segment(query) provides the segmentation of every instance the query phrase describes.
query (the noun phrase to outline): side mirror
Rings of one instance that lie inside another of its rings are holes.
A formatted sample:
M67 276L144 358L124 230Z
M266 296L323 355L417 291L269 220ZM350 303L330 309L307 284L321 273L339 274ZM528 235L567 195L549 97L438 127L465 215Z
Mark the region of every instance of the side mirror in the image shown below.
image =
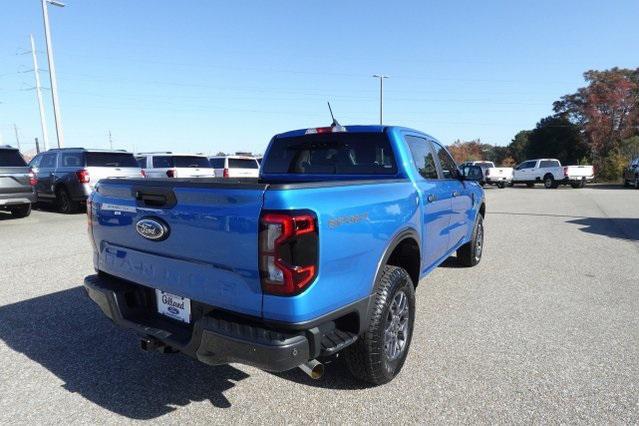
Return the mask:
M476 165L468 165L461 168L461 174L462 180L471 181L481 181L483 178L483 172L481 167Z

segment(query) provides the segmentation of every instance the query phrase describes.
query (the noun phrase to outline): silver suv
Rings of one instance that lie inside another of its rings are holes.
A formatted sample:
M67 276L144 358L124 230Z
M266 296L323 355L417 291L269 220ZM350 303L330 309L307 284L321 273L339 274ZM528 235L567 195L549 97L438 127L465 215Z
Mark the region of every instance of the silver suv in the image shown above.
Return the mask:
M61 149L53 149L39 154L31 161L30 166L35 174L37 181L36 186L37 200L54 204L61 213L72 213L78 211L99 180L105 178L121 178L142 177L141 171L133 155L125 151L101 150L78 148L63 148Z

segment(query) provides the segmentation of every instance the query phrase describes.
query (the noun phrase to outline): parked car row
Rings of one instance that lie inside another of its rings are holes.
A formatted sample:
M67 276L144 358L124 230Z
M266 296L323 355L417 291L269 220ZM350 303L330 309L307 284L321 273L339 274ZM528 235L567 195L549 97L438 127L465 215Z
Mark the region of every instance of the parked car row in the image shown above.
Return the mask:
M560 185L570 185L574 188L583 188L587 182L591 182L594 178L594 173L593 166L589 165L584 165L562 166L559 160L555 159L534 159L522 162L514 168L506 167L495 167L494 162L484 161L477 161L467 162L462 165L476 165L482 168L483 174L482 185L495 185L501 188L518 184L523 184L532 188L535 184L543 184L547 189L556 188ZM637 178L637 184L639 188L639 178Z
M121 150L105 150L78 148L53 149L37 154L28 165L17 149L3 145L0 149L0 210L8 210L16 217L29 216L33 202L40 202L52 205L61 213L72 213L78 211L84 203L98 181L105 178L194 178L213 177L228 178L232 177L255 178L259 176L259 159L246 155L235 155L208 157L204 155L183 154L168 152L154 152L134 154Z

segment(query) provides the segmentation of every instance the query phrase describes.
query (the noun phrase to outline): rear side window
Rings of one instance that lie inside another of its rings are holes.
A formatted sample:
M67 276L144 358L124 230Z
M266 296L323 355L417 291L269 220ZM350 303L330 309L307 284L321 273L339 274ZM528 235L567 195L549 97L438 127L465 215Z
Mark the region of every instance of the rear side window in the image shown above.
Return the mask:
M86 152L86 163L88 167L138 167L137 162L131 153L120 153Z
M79 152L64 152L60 154L61 161L60 159L60 167L84 167L84 158L83 153Z
M438 175L435 160L429 142L425 139L413 136L406 136L405 138L411 152L416 168L421 176L426 179L437 179Z
M540 162L540 166L538 167L542 168L559 167L560 165L558 161L554 160L545 160Z
M229 168L253 169L258 169L259 167L257 162L253 159L236 159L230 158L228 159L229 163Z
M211 168L222 169L225 167L224 162L225 164L225 159L223 158L214 158L210 159Z
M56 157L57 157L55 153L51 153L47 154L44 154L41 161L40 166L40 168L55 168L56 166Z
M174 167L183 168L207 168L211 167L209 162L206 157L192 156L174 156L173 161Z
M442 171L443 177L445 179L452 179L457 177L458 171L456 164L448 152L440 145L436 143L433 143L433 147L439 160Z
M0 167L25 167L26 163L23 158L17 150L9 149L11 150L2 149L4 150L0 150Z
M315 134L296 137L276 138L271 144L267 160L262 166L265 174L308 174L331 175L335 174L352 175L393 175L397 173L396 161L387 135L383 133L357 133L340 132L336 133Z
M138 166L138 167L142 168L146 168L147 166L147 158L145 157L140 157L136 159Z

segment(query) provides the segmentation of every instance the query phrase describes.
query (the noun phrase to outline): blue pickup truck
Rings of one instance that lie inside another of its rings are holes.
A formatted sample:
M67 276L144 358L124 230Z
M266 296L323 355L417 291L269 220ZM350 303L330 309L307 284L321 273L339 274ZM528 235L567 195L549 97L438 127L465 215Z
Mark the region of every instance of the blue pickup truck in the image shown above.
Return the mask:
M100 181L88 202L89 235L93 246L95 274L87 277L84 284L90 298L118 325L138 332L143 349L185 353L207 364L242 363L277 373L299 367L313 377L322 376L323 360L340 352L355 377L373 384L383 384L393 379L402 368L410 346L415 315L415 291L420 279L453 254L464 267L479 264L484 242L485 194L476 181L482 176L480 167L470 166L461 172L445 148L431 136L407 128L380 126L341 126L335 123L331 126L293 131L274 136L261 163L260 179L108 179Z

